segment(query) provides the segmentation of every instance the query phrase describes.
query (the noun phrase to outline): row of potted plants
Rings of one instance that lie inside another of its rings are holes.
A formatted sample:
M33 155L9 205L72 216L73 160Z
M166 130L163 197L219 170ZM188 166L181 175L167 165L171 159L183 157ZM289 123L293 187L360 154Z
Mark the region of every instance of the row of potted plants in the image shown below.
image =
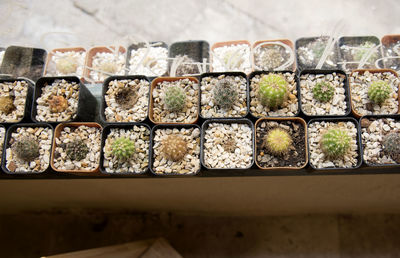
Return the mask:
M307 123L301 118L260 118L254 125L249 119L211 119L206 121L201 128L197 125L157 125L152 128L143 123L123 124L110 124L103 128L100 124L92 122L59 123L54 130L52 124L42 123L25 123L12 125L6 131L4 127L0 127L0 142L2 153L2 170L9 174L29 174L50 171L73 173L95 173L100 170L103 174L124 175L138 175L146 173L149 169L155 175L193 175L199 173L201 167L208 170L243 170L252 168L254 164L261 170L280 169L300 169L309 165L314 169L353 169L361 166L362 159L367 166L391 166L400 164L400 120L398 116L364 116L358 121L353 118L314 118Z

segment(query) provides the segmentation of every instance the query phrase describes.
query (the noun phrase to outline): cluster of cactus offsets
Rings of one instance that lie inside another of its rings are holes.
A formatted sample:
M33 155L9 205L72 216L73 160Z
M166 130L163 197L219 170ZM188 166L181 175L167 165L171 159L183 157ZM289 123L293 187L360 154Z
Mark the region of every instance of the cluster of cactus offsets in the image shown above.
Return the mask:
M75 139L74 141L67 143L65 149L67 156L69 159L79 161L85 158L89 151L89 149L84 141L80 139Z
M391 157L396 156L400 154L400 135L397 133L390 133L384 137L382 143L383 147L383 151Z
M0 111L5 114L10 114L13 110L17 109L16 108L14 104L14 98L11 96L1 96L0 99Z
M293 141L291 136L286 130L279 128L275 128L271 130L264 136L263 143L264 147L271 153L275 155L281 155L287 153Z
M322 102L326 102L330 101L333 97L335 88L331 85L331 83L324 81L316 83L316 84L312 90L314 98L319 101Z
M50 110L53 113L57 113L65 111L68 107L68 101L62 96L53 95L48 102Z
M114 155L117 159L121 160L125 160L130 157L132 156L135 151L135 145L134 141L133 141L128 138L124 137L119 137L121 138L117 138L112 144L112 155Z
M222 108L230 108L235 102L238 96L237 88L235 84L228 80L228 79L224 78L224 79L219 80L217 84L214 88L213 92L215 104L216 104Z
M167 109L173 112L178 112L183 110L185 106L186 102L186 95L184 89L178 86L170 86L165 90L164 101Z
M345 129L337 128L331 128L326 131L322 136L321 143L321 148L324 154L329 158L335 159L338 158L342 157L347 153L350 148L351 137L350 137L348 133Z
M78 64L75 58L71 57L64 57L66 58L62 58L56 61L56 69L63 74L69 74L76 73L78 66Z
M32 161L39 157L39 146L37 142L37 141L32 138L28 137L22 137L21 139L16 141L12 146L12 148L14 151L17 157L21 160L28 162Z
M266 106L270 108L276 108L280 106L286 102L288 97L288 84L284 77L280 75L271 73L263 76L260 80L259 85L259 98L262 104L262 105Z
M187 143L184 138L178 135L168 135L162 142L162 153L163 151L165 157L169 160L176 161L183 159L186 154L188 150Z
M380 104L384 102L389 97L392 92L391 85L387 82L382 80L379 80L371 82L370 86L368 90L368 95L369 99L375 103Z

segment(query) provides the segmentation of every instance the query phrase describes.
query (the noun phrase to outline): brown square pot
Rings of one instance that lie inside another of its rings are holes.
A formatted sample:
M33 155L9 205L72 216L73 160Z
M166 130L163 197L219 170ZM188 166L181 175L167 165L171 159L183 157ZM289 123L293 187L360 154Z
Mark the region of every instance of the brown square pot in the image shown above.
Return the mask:
M218 42L214 43L211 47L210 60L210 71L213 72L213 67L212 65L214 57L214 49L226 46L238 45L239 44L244 44L248 45L251 50L251 44L249 41L245 40L233 40L235 41L230 41ZM250 52L250 64L254 63L253 62L253 58ZM226 72L228 72L227 70Z
M51 63L52 56L53 56L55 52L63 52L61 53L70 52L85 52L86 55L86 49L82 47L72 47L70 48L62 48L54 49L48 53L47 58L45 65L44 72L44 76L47 76L47 72L50 61ZM85 71L85 67L83 70L83 74ZM83 76L79 78L82 80L83 78ZM84 68L85 66L85 62L84 62L83 66L84 64ZM86 61L86 56L85 59Z
M293 63L290 70L294 72L296 69L296 57L294 49L294 45L293 42L288 39L277 39L275 40L263 40L257 41L253 44L252 49L254 49L259 45L264 43L273 42L280 42L287 45L288 46L292 49L293 53ZM254 53L253 54L251 58L252 58L252 67L253 71L256 71ZM285 69L283 70L289 70L290 66Z

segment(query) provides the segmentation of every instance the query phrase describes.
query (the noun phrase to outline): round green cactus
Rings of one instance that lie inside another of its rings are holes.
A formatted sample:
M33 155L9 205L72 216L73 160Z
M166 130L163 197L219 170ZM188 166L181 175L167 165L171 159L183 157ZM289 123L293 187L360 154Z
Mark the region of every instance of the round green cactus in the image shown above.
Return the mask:
M264 141L263 143L269 152L275 155L280 155L288 152L289 148L293 142L292 138L289 133L285 130L280 128L276 128L271 130L264 136Z
M117 138L112 144L112 155L114 155L117 159L121 160L125 160L130 157L132 156L135 151L135 145L134 141L124 137L119 137L121 138Z
M371 82L370 86L368 90L368 95L369 99L375 103L380 104L384 102L390 95L392 91L390 84L387 82L382 80L379 80Z
M177 112L181 111L185 107L186 101L186 96L184 91L181 87L177 86L171 86L166 89L164 99L165 104L167 109L173 112Z
M237 88L235 84L226 79L222 79L220 80L219 80L213 91L214 95L214 102L219 106L223 108L230 108L235 102L238 96Z
M384 152L389 155L392 156L396 156L400 154L400 135L397 133L390 133L384 137L382 143Z
M319 101L322 102L326 102L330 101L333 97L335 88L331 85L331 83L324 81L316 83L316 84L312 90L314 98Z
M75 139L74 141L70 142L67 143L65 147L66 154L68 158L74 161L79 161L85 158L87 155L89 151L89 149L84 141L80 139Z
M24 161L29 162L34 160L39 157L40 153L39 152L39 146L36 140L33 139L28 137L23 137L22 139L18 140L14 143L13 148L16 154L17 158Z
M271 73L267 75L265 75L261 78L259 84L259 98L262 104L270 108L275 108L281 106L287 100L288 94L288 84L284 77L280 75Z
M321 143L321 148L324 153L328 158L332 158L334 159L339 158L344 156L350 148L350 146L351 138L346 130L338 128L331 128L326 131L322 136Z

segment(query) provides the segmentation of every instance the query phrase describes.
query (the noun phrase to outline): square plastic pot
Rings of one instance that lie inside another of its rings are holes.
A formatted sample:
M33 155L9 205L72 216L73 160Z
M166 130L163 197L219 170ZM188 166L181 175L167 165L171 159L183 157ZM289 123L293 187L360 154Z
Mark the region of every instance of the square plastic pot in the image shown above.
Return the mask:
M255 54L254 50L260 45L267 43L272 43L276 42L284 44L291 48L293 56L293 63L290 65L284 68L283 70L287 70L291 69L291 71L295 72L296 70L296 57L294 49L294 45L293 42L288 39L279 39L275 40L263 40L257 41L253 44L252 49L252 63L253 71L257 71L262 70L264 69L259 69L256 67L255 60ZM277 70L271 69L272 70L276 71Z
M145 42L140 42L138 43L132 44L128 47L127 51L126 64L126 75L137 75L135 74L130 73L130 69L129 68L130 64L129 62L131 58L131 51L133 50L137 50L141 48L145 48L147 47ZM168 52L168 46L165 42L161 41L153 41L148 43L151 45L157 44L157 47L161 47L166 49ZM167 66L167 70L162 76L168 73L168 68ZM154 76L150 76L152 77L156 77L155 74Z
M48 53L47 58L44 69L44 75L46 76L48 72L49 66L52 61L52 58L55 54L55 52L59 52L63 53L68 52L84 52L85 54L86 55L86 49L82 47L72 47L70 48L60 48L54 49L50 52ZM83 76L79 78L82 80L83 80ZM85 57L86 60L86 56ZM85 65L84 63L83 65Z
M382 55L384 59L383 60L384 68L388 69L392 69L398 71L399 73L400 69L400 55L393 53L389 54L387 51L393 47L396 44L400 45L400 34L396 34L398 35L386 35L382 37L381 41ZM387 59L385 58L396 57L396 59Z
M74 82L80 85L79 91L77 113L74 119L67 121L61 121L64 122L75 122L79 121L86 122L94 121L96 113L97 105L96 99L83 83L79 79L78 77L72 76L60 76L58 77L42 77L36 82L35 87L32 109L31 118L34 122L40 122L36 119L37 111L37 105L36 101L42 94L42 90L46 85L51 85L54 81L63 79L69 82ZM52 121L45 121L46 123L57 124L62 122Z
M317 70L315 69L311 70L302 70L297 78L299 87L299 105L300 109L304 115L305 116L310 118L327 117L341 117L348 116L351 112L352 110L350 101L349 82L347 74L344 71L340 70ZM347 106L345 113L346 114L340 115L310 115L306 114L303 110L301 99L302 97L301 92L301 88L300 84L301 80L301 76L305 74L325 74L323 75L329 74L333 74L331 73L335 73L343 75L345 77L344 81L345 97L345 102Z
M208 170L219 170L223 171L240 170L249 169L253 166L255 157L254 152L255 148L255 144L254 127L253 123L248 119L238 118L240 119L209 119L205 121L202 125L201 130L201 136L200 157L201 165ZM252 155L252 160L251 164L247 167L241 168L214 168L208 167L205 163L204 155L205 133L208 128L210 123L231 124L246 124L251 128L252 132L252 140L251 138L253 154Z

